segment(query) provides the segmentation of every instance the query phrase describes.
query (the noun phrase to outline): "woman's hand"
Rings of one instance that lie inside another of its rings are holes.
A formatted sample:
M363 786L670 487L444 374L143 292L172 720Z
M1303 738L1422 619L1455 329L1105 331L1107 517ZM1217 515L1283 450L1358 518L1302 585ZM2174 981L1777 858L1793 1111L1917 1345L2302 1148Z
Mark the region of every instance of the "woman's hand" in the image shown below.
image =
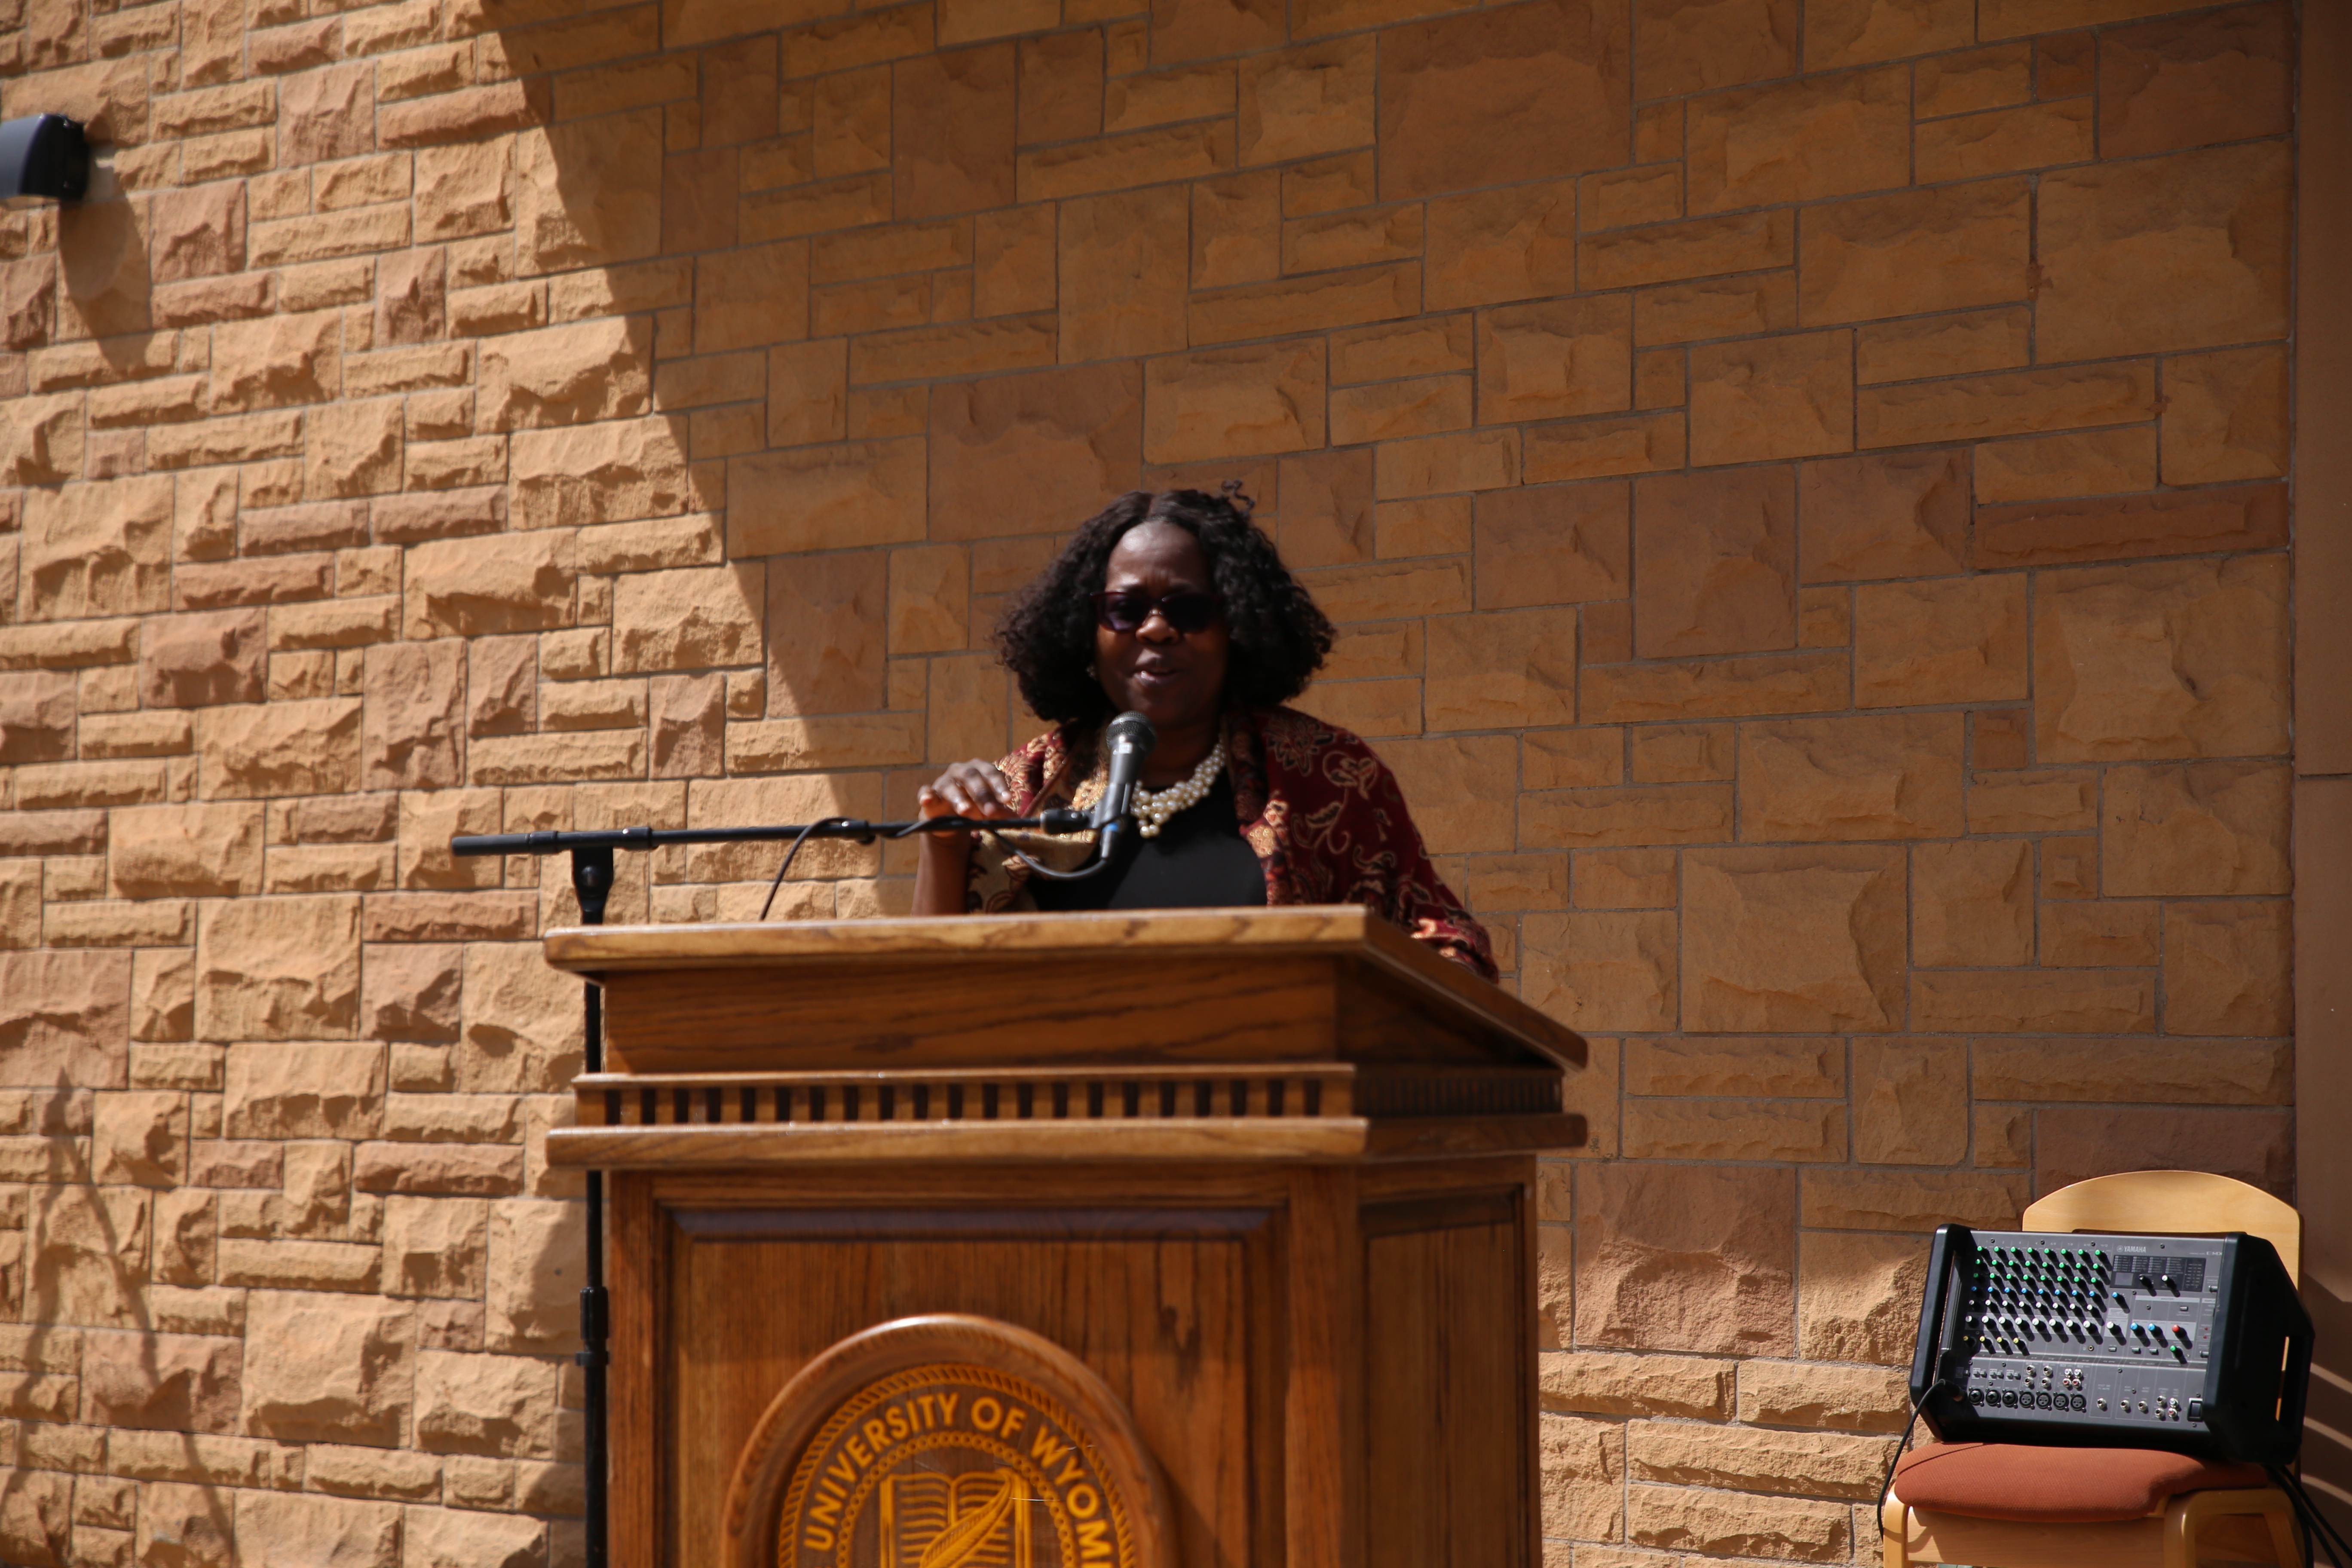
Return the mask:
M982 820L1007 819L1017 815L1010 801L1011 787L997 768L988 762L975 759L953 764L919 793L919 814L925 819L950 815ZM962 915L973 837L970 832L942 831L921 834L912 911L919 914Z
M1010 802L1011 787L996 767L988 762L976 759L952 764L933 782L919 791L919 814L925 818L949 815L988 820L1009 818L1018 815ZM927 843L943 835L926 835Z

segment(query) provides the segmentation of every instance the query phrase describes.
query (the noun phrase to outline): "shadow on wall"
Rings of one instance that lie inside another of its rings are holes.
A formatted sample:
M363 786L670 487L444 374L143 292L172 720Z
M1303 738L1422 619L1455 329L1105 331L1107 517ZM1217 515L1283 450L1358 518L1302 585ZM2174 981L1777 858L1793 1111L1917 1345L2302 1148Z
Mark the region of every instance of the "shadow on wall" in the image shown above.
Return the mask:
M139 1169L136 1152L91 1136L93 1094L60 1068L53 1093L36 1097L31 1126L51 1153L47 1182L32 1186L15 1286L24 1293L24 1333L10 1345L17 1443L68 1440L79 1430L112 1426L117 1442L138 1447L135 1463L153 1473L202 1473L201 1434L236 1432L242 1349L228 1325L159 1321L152 1308L147 1260L152 1245L160 1259L175 1258L168 1193L151 1190L158 1173ZM151 1486L138 1518L138 1550L146 1560L228 1562L233 1528L229 1501L216 1485ZM10 1463L0 1476L0 1539L20 1549L47 1547L44 1562L70 1560L77 1465L41 1468ZM83 1522L130 1530L130 1510L110 1518L104 1494L84 1491ZM111 1147L108 1169L93 1171L81 1150ZM115 1100L177 1100L176 1096L117 1096Z

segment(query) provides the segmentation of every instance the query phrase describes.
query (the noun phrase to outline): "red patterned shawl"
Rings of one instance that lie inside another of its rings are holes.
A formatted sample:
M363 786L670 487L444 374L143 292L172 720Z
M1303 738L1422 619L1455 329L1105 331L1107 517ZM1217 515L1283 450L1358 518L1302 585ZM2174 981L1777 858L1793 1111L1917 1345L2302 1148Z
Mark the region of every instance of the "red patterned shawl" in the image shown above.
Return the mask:
M1424 849L1395 777L1361 739L1293 709L1228 713L1224 733L1242 833L1265 868L1268 904L1361 903L1438 952L1492 980L1496 973L1487 934L1443 881ZM1057 729L1039 736L997 764L1013 789L1014 809L1025 816L1063 801L1084 807L1100 794L1101 781L1092 735L1073 743ZM976 854L973 908L994 910L1034 906L1025 892L1026 868L1013 859L984 868Z

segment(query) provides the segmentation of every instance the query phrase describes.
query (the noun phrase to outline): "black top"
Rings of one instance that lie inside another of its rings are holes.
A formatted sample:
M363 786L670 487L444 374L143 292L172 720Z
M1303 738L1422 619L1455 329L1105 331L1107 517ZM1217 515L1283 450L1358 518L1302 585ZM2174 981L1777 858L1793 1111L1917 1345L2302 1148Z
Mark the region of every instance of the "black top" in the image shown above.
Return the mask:
M1221 773L1211 792L1201 801L1170 818L1157 837L1145 840L1139 831L1129 833L1111 865L1097 875L1078 881L1058 881L1034 876L1026 881L1039 910L1047 911L1264 906L1267 899L1265 869L1241 833L1231 779Z

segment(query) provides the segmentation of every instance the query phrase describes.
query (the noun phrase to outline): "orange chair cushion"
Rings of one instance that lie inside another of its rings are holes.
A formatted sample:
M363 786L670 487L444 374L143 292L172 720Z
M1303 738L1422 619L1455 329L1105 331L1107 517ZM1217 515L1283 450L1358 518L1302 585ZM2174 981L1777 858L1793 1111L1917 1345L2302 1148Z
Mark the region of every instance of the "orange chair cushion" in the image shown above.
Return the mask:
M2003 1444L1964 1443L1925 1445L1903 1456L1896 1468L1895 1495L1913 1508L1985 1519L2040 1522L2084 1522L2125 1521L2147 1517L2177 1494L2201 1489L2267 1487L2268 1479L2259 1466L2210 1462L2164 1451L2132 1448L2063 1447Z

